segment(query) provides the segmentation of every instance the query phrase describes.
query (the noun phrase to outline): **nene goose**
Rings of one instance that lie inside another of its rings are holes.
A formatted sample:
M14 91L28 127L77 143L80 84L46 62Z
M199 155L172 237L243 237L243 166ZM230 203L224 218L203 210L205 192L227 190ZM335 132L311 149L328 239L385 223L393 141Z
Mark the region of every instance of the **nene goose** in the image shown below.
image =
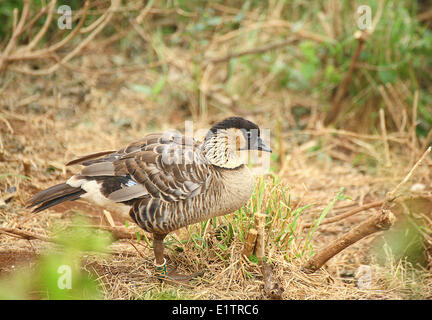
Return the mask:
M240 117L230 117L214 125L208 132L202 143L180 134L150 134L118 151L108 151L91 154L69 162L67 165L80 164L84 166L81 172L73 176L64 183L58 184L38 193L28 200L28 208L34 207L33 212L38 212L63 202L76 200L80 198L89 200L101 206L121 205L129 210L129 214L134 222L146 231L154 234L153 245L157 278L189 279L173 272L167 273L163 241L168 233L188 225L233 212L245 205L254 190L254 181L249 169L239 155L239 150L258 150L271 152L270 148L263 142L257 125Z

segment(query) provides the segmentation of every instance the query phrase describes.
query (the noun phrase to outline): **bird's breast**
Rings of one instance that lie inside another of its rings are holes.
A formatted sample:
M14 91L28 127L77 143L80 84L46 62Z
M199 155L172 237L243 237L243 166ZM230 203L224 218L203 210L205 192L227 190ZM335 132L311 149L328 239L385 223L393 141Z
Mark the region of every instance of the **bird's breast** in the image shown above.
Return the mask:
M254 188L254 179L249 169L245 164L242 168L234 170L228 170L222 174L221 185L222 185L217 208L219 212L217 215L221 215L231 213L239 209L247 203L252 195Z

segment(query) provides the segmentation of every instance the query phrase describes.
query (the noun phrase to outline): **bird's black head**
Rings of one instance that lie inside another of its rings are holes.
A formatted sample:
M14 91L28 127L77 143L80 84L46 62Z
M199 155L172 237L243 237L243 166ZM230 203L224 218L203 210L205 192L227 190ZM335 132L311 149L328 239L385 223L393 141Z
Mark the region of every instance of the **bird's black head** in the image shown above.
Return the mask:
M212 126L207 135L206 140L213 136L218 134L218 132L234 132L240 130L244 139L244 143L242 147L239 148L239 150L257 150L269 152L272 152L271 148L265 144L261 138L260 133L261 135L260 128L256 124L250 121L240 117L229 117L219 122Z

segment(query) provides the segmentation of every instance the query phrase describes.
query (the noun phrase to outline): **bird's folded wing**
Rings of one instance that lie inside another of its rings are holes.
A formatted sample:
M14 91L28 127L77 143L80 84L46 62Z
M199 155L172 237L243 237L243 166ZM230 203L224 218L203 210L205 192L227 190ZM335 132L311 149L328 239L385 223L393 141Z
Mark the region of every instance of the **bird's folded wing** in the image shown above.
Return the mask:
M167 201L177 201L196 196L207 187L211 174L209 164L202 154L198 143L181 135L173 133L174 134L151 134L119 151L108 154L99 154L105 156L100 158L87 156L80 159L86 159L80 163L85 166L80 173L80 177L113 176L121 178L128 177L127 183L122 183L120 188L108 195L109 199L118 202L129 200L145 196L149 196L163 199Z

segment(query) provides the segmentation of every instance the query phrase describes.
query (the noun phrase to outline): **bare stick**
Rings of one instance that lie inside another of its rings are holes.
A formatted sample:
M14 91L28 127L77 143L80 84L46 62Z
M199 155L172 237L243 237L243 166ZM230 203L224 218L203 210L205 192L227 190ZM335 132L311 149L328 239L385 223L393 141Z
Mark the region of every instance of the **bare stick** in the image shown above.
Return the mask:
M29 10L29 0L24 0L24 6L21 15L20 20L13 33L5 49L0 57L0 70L3 68L7 58L12 50L15 48L17 39L21 34L22 33L25 21L26 21Z
M129 21L135 30L140 36L144 41L149 42L152 40L150 38L141 27L135 20L135 19L130 18Z
M231 59L250 54L256 54L261 53L285 46L294 42L298 40L296 37L294 37L287 40L262 46L257 48L246 50L240 52L229 54L225 56L217 58L210 58L207 64L210 63L218 63L226 61L228 61Z
M16 31L17 24L18 18L18 8L14 8L13 13L13 20L12 29L12 33L13 35Z
M255 215L255 225L257 232L256 245L255 250L255 254L258 259L260 263L264 260L264 245L265 247L264 240L264 227L265 215L261 214L262 213L258 213L256 214Z
M0 227L0 233L6 234L12 236L28 240L39 240L47 242L53 242L53 240L47 237L42 236L35 234L34 233L18 229L12 228Z
M51 0L49 6L42 9L30 22L26 24L26 20L29 12L29 1L25 0L23 9L18 23L14 20L14 24L12 36L0 57L0 70L6 68L9 63L26 60L44 59L45 58L58 60L53 65L45 69L36 70L16 69L10 68L14 71L35 75L45 75L56 71L59 67L64 65L83 50L108 23L120 5L120 0L111 0L111 5L109 9L94 22L89 26L82 28L85 21L90 3L90 1L86 1L82 10L81 18L77 26L64 38L57 43L42 49L35 49L37 45L46 33L53 18L55 8L56 0ZM35 23L36 19L44 15L46 13L45 23L29 44L17 48L17 41L20 35ZM90 32L88 36L62 57L57 52L80 33L82 34ZM15 9L13 17L17 16Z
M80 52L86 45L92 41L95 36L100 32L111 19L113 15L113 12L117 9L120 4L120 0L112 0L111 7L108 9L106 17L90 34L86 39L81 42L68 54L59 62L55 64L49 68L35 71L34 74L39 75L43 75L51 73L57 70L62 64L67 62Z
M349 246L369 235L379 231L388 230L396 218L390 210L381 210L380 212L374 215L361 224L331 243L316 254L308 261L304 267L304 271L307 273L312 273L320 268L331 258Z
M38 240L48 242L59 243L53 239L30 232L19 229L14 228L0 227L0 233L6 234L8 235L17 237L28 240ZM130 240L136 239L136 235L125 230L119 227L99 226L84 226L87 228L91 228L103 230L111 232L115 240L129 239Z
M416 152L414 152L416 149L417 138L416 135L417 115L417 111L419 98L419 92L417 89L414 94L414 100L412 110L412 120L411 133L410 131L411 137L411 148L413 152L412 153L412 161L411 165L413 163L416 156Z
M61 48L66 44L73 38L76 36L82 27L86 18L89 5L89 1L86 1L84 5L83 12L81 16L81 18L77 26L61 41L51 46L46 49L47 52L53 52Z
M386 160L385 166L389 167L391 166L390 154L388 141L387 134L386 126L385 121L385 117L384 110L381 108L379 111L380 119L380 123L381 129L383 136L384 147Z
M420 150L425 150L431 142L432 140L432 129L430 130L429 130L428 134L424 141L423 140L422 149Z
M36 22L37 21L41 18L40 17L44 15L47 11L47 8L49 7L44 6L30 21L30 22L25 25L22 31L22 33L26 32L27 30L31 30L31 29ZM18 8L13 9L16 10L18 13Z
M264 22L259 21L248 25L244 28L234 30L220 36L215 39L215 44L218 44L222 42L228 41L242 34L250 32L254 30L273 28L282 28L286 29L293 30L293 23L285 20L272 20ZM303 29L300 29L293 32L293 34L299 37L319 42L326 43L333 43L335 40L326 36L323 36L315 32L311 32Z
M35 46L42 38L45 34L52 20L56 2L56 0L52 0L49 6L48 13L45 22L43 26L36 35L30 43L26 46L26 50L32 50Z
M244 246L243 253L246 257L250 257L252 254L254 250L256 242L257 236L257 230L252 228L248 230L245 240Z
M393 190L387 193L379 212L371 217L361 224L337 239L321 250L310 259L308 260L303 269L306 273L312 273L320 268L330 259L338 253L358 241L376 232L389 229L395 221L395 217L389 208L392 202L396 199L395 195L404 183L406 183L412 175L415 170L430 152L432 148L429 147L404 178Z
M8 57L7 61L22 60L28 60L42 58L53 53L61 48L74 38L80 30L85 20L87 14L87 10L89 6L89 2L87 0L84 5L83 14L78 24L64 39L53 45L47 48L41 49L33 52L29 52L28 48L26 48L26 52L20 55L18 54Z
M130 245L131 243L131 245L141 257L144 261L145 260L145 256L143 255L141 251L140 252L136 246L135 246L133 242L129 240L130 241L128 241Z
M335 97L333 100L333 104L325 119L325 123L326 125L332 122L336 119L340 112L342 102L345 96L352 78L357 62L366 40L369 35L367 32L358 31L353 35L358 41L357 46L351 60L351 62L348 70L336 93Z
M141 24L145 17L148 13L152 7L153 3L153 1L148 1L148 3L146 5L140 12L136 18L135 21L137 24Z
M382 86L377 87L386 105L390 115L395 125L399 127L400 129L400 123L396 108L394 108L394 104L396 104L397 103L391 100L389 95L386 90L386 87Z
M432 147L429 147L423 154L421 157L412 168L402 181L390 192L386 194L386 201L393 201L396 196L395 195L402 185L406 183L412 175L415 170L432 150Z
M362 139L367 140L381 140L382 138L383 137L377 135L361 134L349 131L337 129L327 128L323 128L319 130L304 130L300 132L303 134L307 134L315 136L318 136L328 134L335 134L350 137ZM395 138L391 136L388 136L388 141L390 141L402 144L406 144L408 140L400 138ZM300 134L296 132L294 133L288 133L287 135L292 136Z

